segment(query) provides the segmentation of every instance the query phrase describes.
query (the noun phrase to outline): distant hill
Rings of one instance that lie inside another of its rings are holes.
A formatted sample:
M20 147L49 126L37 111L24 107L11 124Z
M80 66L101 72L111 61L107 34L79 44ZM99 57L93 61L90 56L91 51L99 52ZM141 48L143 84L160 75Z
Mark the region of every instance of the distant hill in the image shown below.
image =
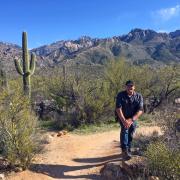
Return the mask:
M124 57L129 61L135 64L153 64L154 66L159 65L175 63L180 63L180 30L176 30L175 32L165 33L159 33L152 30L134 29L125 35L108 38L101 39L84 36L76 40L63 41L58 41L49 45L46 45L30 50L36 53L38 59L37 63L39 68L44 67L53 67L63 63L69 63L90 64L99 64L103 65L108 60L115 58ZM13 60L15 56L21 57L21 49L19 46L8 43L4 43L0 42L0 59L8 70L14 70Z

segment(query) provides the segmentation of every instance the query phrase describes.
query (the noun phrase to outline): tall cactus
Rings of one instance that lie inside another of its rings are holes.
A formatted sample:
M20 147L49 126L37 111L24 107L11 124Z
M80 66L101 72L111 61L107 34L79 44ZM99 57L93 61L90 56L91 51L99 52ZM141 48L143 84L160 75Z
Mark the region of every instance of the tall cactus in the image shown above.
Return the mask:
M31 85L30 78L33 73L34 73L35 67L35 60L36 58L34 53L31 54L31 59L29 59L29 54L27 44L27 34L28 33L24 32L22 34L22 65L22 67L20 61L17 59L15 59L15 66L17 71L23 78L23 87L25 95L27 95L30 99L31 97Z
M63 79L65 83L66 80L66 65L63 65Z
M0 85L2 89L6 89L7 93L9 90L8 82L7 78L7 74L5 70L4 71L4 67L2 63L0 61Z
M67 79L66 74L66 65L63 65L63 85L62 83L63 89L63 94L65 92L66 82L66 77Z

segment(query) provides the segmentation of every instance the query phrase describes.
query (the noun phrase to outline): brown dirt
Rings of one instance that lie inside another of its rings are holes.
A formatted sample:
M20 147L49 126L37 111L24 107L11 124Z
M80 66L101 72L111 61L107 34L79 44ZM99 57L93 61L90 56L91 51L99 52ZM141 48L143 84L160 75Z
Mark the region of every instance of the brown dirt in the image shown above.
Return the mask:
M22 172L10 175L7 179L10 180L41 180L64 179L96 179L94 180L100 179L99 172L105 162L119 160L121 154L119 146L119 130L113 130L111 131L102 133L98 133L87 135L82 135L68 134L58 138L54 132L55 137L51 137L52 133L47 133L51 138L51 142L45 145L45 152L37 156L35 161L30 169ZM157 127L142 127L137 129L137 134L145 134L147 135L152 134L153 131L157 131L160 132L160 129Z

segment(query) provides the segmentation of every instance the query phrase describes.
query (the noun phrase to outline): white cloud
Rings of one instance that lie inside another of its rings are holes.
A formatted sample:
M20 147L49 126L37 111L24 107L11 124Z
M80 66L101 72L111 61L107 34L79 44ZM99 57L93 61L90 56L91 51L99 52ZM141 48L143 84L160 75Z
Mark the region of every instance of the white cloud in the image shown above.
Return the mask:
M157 18L159 18L164 21L167 21L171 19L180 15L180 5L176 5L176 6L168 8L164 8L156 11L154 13L153 11L153 16Z

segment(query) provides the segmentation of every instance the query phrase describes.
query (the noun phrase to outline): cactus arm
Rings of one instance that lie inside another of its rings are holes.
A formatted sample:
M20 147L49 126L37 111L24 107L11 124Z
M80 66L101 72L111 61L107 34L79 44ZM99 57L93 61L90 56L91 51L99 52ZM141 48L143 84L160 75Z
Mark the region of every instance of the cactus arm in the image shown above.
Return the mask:
M14 60L15 66L15 67L18 73L23 76L24 73L23 72L22 68L20 64L20 61L17 59Z
M34 74L35 68L35 66L36 62L35 64L36 60L35 62L36 57L34 53L31 54L30 67L30 75Z

